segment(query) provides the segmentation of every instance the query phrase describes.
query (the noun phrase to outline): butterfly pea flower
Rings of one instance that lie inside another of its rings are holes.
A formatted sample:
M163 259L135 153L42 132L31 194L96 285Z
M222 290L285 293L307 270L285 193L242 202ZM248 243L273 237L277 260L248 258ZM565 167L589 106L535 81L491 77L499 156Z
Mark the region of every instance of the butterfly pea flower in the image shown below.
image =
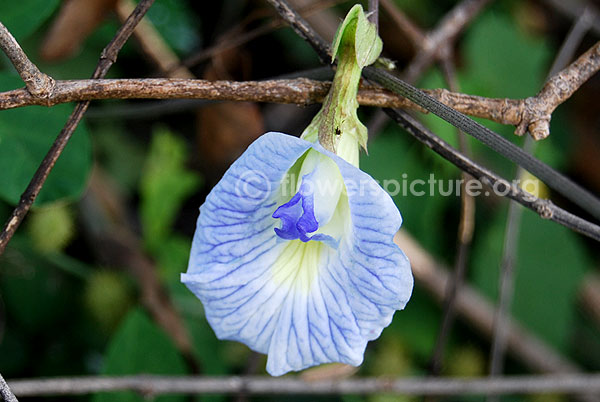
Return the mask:
M341 26L334 42L334 56L338 55L338 69L330 92L321 110L300 138L272 131L258 138L228 170L207 197L200 209L187 272L181 280L202 301L206 317L218 338L243 342L253 350L268 355L266 371L275 376L329 362L339 362L357 366L361 364L367 343L379 337L383 329L389 325L396 310L403 309L411 295L413 282L409 261L393 239L403 220L390 196L367 174L358 168L359 145L366 145L366 129L356 117L356 93L362 67L373 62L381 50L381 42L359 6L355 6ZM371 37L372 46L357 43L356 38Z

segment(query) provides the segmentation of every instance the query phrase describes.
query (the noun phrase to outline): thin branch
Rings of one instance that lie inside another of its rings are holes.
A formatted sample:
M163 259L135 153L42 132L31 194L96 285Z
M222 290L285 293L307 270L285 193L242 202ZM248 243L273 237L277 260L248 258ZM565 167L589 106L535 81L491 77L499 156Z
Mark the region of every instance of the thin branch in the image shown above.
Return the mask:
M90 103L89 101L78 103L65 125L50 148L21 197L19 203L12 213L0 234L0 255L4 253L5 248L33 204L44 184L49 174L85 113ZM102 78L117 58L118 53L133 31L135 27L155 0L141 0L134 11L122 26L108 45L103 49L97 66L92 77L94 79Z
M462 287L467 269L468 257L474 232L475 212L475 199L467 190L468 184L472 177L462 170L461 175L461 202L460 215L457 238L457 249L454 266L453 274L448 282L444 299L442 321L430 363L430 374L437 375L441 372L446 345L453 326L456 311L456 297ZM447 45L445 55L442 59L441 65L444 77L451 90L457 92L459 87L451 48ZM470 148L463 132L457 129L457 134L460 152L471 159Z
M459 3L449 12L445 15L434 30L426 34L420 45L420 50L402 74L403 79L411 83L438 57L440 51L444 46L448 46L464 28L491 0L464 0Z
M519 240L519 232L523 208L516 202L509 203L509 210L506 224L503 248L503 253L500 265L500 272L498 282L498 300L494 316L494 328L490 355L489 372L490 377L499 376L504 370L504 364L507 340L507 327L506 322L510 314L510 310L514 293L514 288L516 257ZM494 396L488 396L488 402L494 402L498 400ZM533 147L533 140L528 140L531 149ZM522 174L523 170L519 167L518 171Z
M0 110L35 105L51 106L62 103L106 99L194 99L289 103L304 105L321 102L330 88L331 83L301 78L297 79L237 82L233 81L215 81L155 78L151 79L74 80L56 81L52 95L44 99L32 96L26 89L17 89L0 93ZM512 125L521 124L526 113L528 99L489 98L453 92L443 89L425 90L423 92L458 111L471 116L483 118L503 124ZM361 105L390 108L406 108L423 112L428 111L401 96L382 88L363 84L358 94L358 100Z
M508 338L508 349L511 355L532 371L546 373L576 373L580 371L576 365L562 356L536 336L528 331L513 320L509 319L507 324ZM448 269L439 263L404 230L399 230L394 239L395 243L399 245L409 258L416 281L440 303L444 300L445 293L450 276ZM491 302L475 289L466 283L457 296L456 305L456 311L466 323L487 338L491 337L493 330L493 321L494 307Z
M573 63L563 70L549 79L537 96L526 99L526 108L522 117L522 122L517 126L516 135L522 135L528 130L536 140L546 138L549 134L549 127L551 115L558 105L569 99L576 90L600 69L600 40Z
M523 150L495 132L440 102L386 71L367 66L363 72L366 77L397 93L407 97L422 106L451 124L467 133L483 143L504 157L518 165L523 167L559 193L600 220L600 201L594 195L559 172L523 151Z
M484 184L496 189L501 193L539 214L543 219L549 219L600 242L600 226L596 225L570 213L555 205L550 200L540 199L526 192L463 155L443 140L422 125L406 112L386 108L386 113L410 134L450 162L479 180Z
M18 402L18 401L14 394L11 390L9 386L4 379L0 373L0 396L4 402Z
M278 378L269 378L253 376L212 377L194 376L135 376L109 377L72 377L32 380L23 379L9 381L18 396L77 395L111 391L136 391L149 397L167 394L234 394L240 392L263 395L284 394L317 395L362 394L437 395L523 394L549 393L577 394L600 391L600 375L596 374L581 375L514 376L495 379L485 378L468 379L436 378L427 379L421 378L404 379L384 378L363 378L359 379L315 381L309 382L294 377Z
M499 295L494 320L494 331L492 342L489 375L494 376L501 375L504 369L504 359L507 341L506 324L506 319L509 315L514 291L515 269L516 265L519 239L519 232L523 208L518 203L511 201L509 207L508 215L504 237L502 258L500 266L499 285L498 283ZM556 75L573 57L575 51L588 30L591 22L589 11L586 7L573 26L563 43L548 73L549 78ZM536 145L532 137L527 136L523 148L528 154L533 154ZM525 172L520 166L516 174L517 179L522 178ZM494 402L499 399L495 396L489 396L487 402Z
M54 80L50 77L39 70L36 65L31 62L16 40L4 25L0 21L0 49L6 54L26 85L27 89L32 96L40 98L45 98L51 95L54 87Z

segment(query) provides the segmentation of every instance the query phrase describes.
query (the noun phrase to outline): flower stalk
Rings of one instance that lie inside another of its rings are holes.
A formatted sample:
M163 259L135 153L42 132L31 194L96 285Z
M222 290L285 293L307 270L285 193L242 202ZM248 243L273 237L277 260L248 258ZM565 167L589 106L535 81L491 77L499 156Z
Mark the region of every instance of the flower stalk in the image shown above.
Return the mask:
M331 88L325 100L321 109L303 133L301 138L311 142L319 141L322 146L329 151L337 154L351 163L358 167L358 144L366 150L367 134L367 129L359 120L357 114L358 105L357 94L363 68L376 60L381 53L382 43L377 33L376 26L368 21L361 6L356 4L349 12L336 33L333 45L332 62L337 58L338 62L336 71Z

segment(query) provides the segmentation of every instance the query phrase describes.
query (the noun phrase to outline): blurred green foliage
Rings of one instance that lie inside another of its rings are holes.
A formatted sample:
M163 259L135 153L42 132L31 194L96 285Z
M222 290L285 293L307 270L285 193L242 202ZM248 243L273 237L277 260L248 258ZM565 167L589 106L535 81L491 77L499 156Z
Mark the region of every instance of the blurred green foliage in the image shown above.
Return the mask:
M113 336L107 350L102 373L106 375L119 375L145 373L150 374L179 375L187 373L184 361L177 351L170 338L147 317L145 313L135 308L129 313ZM94 396L93 402L106 402L118 400L125 402L144 402L144 397L133 392L122 392L120 393L101 393ZM164 396L155 398L157 401L168 402L178 402L186 400L184 396Z
M37 106L3 111L0 121L0 172L0 198L12 204L16 204L43 158L70 115L72 108L67 105L58 105L51 108ZM62 199L76 199L80 197L85 187L91 166L91 146L89 136L85 123L79 125L48 178L36 201L37 205ZM0 90L14 89L23 85L18 76L1 72L0 77Z
M185 360L172 341L141 304L139 286L129 266L106 266L102 246L89 234L110 224L97 216L89 217L88 203L101 202L86 196L93 168L107 176L122 201L127 224L138 238L142 251L155 266L157 276L189 332L196 365L202 374L223 375L248 372L263 373L265 360L241 344L217 340L205 318L201 303L180 283L179 276L186 268L198 207L211 186L204 182L194 143L194 115L187 110L177 114L136 119L103 117L101 113L130 105L125 101L109 101L92 105L99 116L82 122L50 175L31 214L0 260L0 373L9 378L65 375L154 373L174 375L192 373L196 369ZM520 232L512 313L520 323L568 357L590 369L600 370L600 331L578 307L577 292L585 274L593 269L594 247L570 231L525 210ZM437 187L431 196L411 195L410 182L419 179L426 183L432 173L448 190L448 181L460 180L460 171L395 126L388 126L369 143L369 155L361 155L361 167L390 191L404 219L403 227L435 258L451 268L454 262L460 198L456 195L444 196ZM494 5L475 20L458 41L458 77L462 92L493 97L526 97L535 94L542 84L557 46L544 35L533 35L520 26L514 14L520 2L506 0ZM50 107L31 107L0 111L0 217L4 222L72 110L73 104ZM441 308L419 284L405 311L398 313L378 341L369 344L359 375L425 376L441 321ZM119 25L111 16L87 38L80 52L69 60L54 64L37 60L37 50L59 5L59 0L23 0L17 3L0 1L0 17L43 71L59 79L88 78L101 52ZM205 2L157 0L148 16L165 40L183 58L213 44L224 28L215 26L218 15L231 19L247 17L255 9L241 1ZM469 267L469 283L493 301L497 298L498 276L508 204L506 200L483 196L478 198L477 223ZM241 66L246 73L263 79L265 74L281 74L315 66L318 60L311 48L287 28L248 44L252 68ZM453 376L485 375L488 360L489 341L473 333L471 328L459 321L449 340L443 374ZM552 136L539 145L536 155L558 169L568 169L573 121L561 108L552 119ZM421 25L431 27L456 3L451 0L395 0L397 4ZM153 75L153 66L146 64L134 42L125 46L109 75L116 77L141 77ZM514 175L514 166L470 138L474 158L508 178ZM455 129L429 114L422 118L434 132L455 146L458 142ZM24 86L5 57L1 55L0 91ZM131 393L113 393L77 398L96 401L139 401L143 396ZM418 86L433 88L447 86L435 67L422 78ZM332 399L348 401L412 401L376 394L370 397L348 396ZM519 144L510 127L482 122ZM524 368L511 359L507 370L518 374ZM174 396L158 399L173 402L190 398ZM229 398L210 396L196 399L221 401ZM345 13L350 3L338 7ZM389 179L400 180L397 188Z
M43 23L49 18L56 9L59 4L59 0L20 0L18 6L11 2L5 1L0 3L0 16L2 16L2 22L10 31L17 40L22 40L32 33Z

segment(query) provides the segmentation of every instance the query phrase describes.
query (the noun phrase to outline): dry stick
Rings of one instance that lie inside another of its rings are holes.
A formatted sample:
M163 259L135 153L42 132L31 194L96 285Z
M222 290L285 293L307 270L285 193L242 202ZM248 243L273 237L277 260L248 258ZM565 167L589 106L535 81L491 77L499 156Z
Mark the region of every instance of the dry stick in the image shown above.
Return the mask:
M494 333L492 339L490 366L489 372L490 376L500 375L503 371L507 335L505 323L509 312L514 290L515 267L517 259L517 251L521 219L523 208L515 202L510 202L507 222L505 231L503 251L499 281L499 300L495 312ZM560 49L550 70L548 76L552 77L572 59L577 47L590 27L591 21L589 9L585 9L572 28ZM523 147L528 154L533 154L535 147L534 139L528 136ZM525 171L519 167L516 175L517 179L522 177ZM488 402L497 402L497 397L489 396Z
M4 402L18 402L17 398L15 396L1 374L0 375L0 396Z
M50 97L42 99L33 96L25 89L17 89L0 93L0 110L34 105L51 106L66 102L108 99L192 99L286 103L305 105L322 102L332 83L304 78L267 80L263 81L209 81L198 79L185 79L151 78L149 79L109 79L56 81L53 93ZM500 123L507 124L517 121L520 112L524 107L524 100L498 99L480 97L455 93L443 89L423 90L431 96L448 105L473 116L487 118ZM405 108L425 112L427 111L407 99L382 88L369 85L361 85L357 99L361 105L380 107Z
M379 393L403 395L427 395L450 396L494 394L528 394L547 393L580 394L583 390L600 391L600 375L596 374L576 375L515 376L495 379L485 378L466 379L452 378L433 378L401 379L376 377L339 380L305 381L294 377L276 378L268 378L261 376L206 377L202 376L163 376L139 375L116 377L104 376L70 377L30 380L26 379L12 380L10 384L16 394L23 397L53 395L81 395L99 392L122 391L135 391L150 398L158 395L173 394L235 394L241 392L254 395L280 395L284 394L311 395L372 394Z
M28 58L16 40L3 24L0 21L0 47L8 57L26 85L27 89L32 96L39 98L44 98L49 97L52 93L54 85L54 80L50 77L39 70Z
M442 323L438 335L430 363L430 374L438 375L441 371L446 344L452 329L456 311L455 307L456 297L462 287L467 267L468 257L473 236L475 216L475 198L466 190L472 177L462 170L461 175L461 200L460 217L457 238L457 253L455 259L453 274L448 282L444 298ZM458 85L451 47L447 46L441 65L444 77L452 91L458 91ZM460 152L468 157L471 157L470 148L463 132L457 129L457 134Z
M241 82L233 81L214 81L157 78L153 79L118 79L72 80L56 81L52 94L46 98L33 97L26 89L17 89L0 93L0 110L36 105L49 106L67 102L109 99L193 99L291 103L303 105L321 102L330 88L330 82L317 81L304 78ZM453 92L443 89L427 90L423 92L462 113L475 117L485 118L502 124L517 125L526 119L527 99L490 98ZM427 111L409 100L386 89L362 84L358 94L358 100L361 105L394 108L406 108L423 112Z
M136 98L168 99L175 98L200 98L204 99L258 101L305 104L320 101L329 88L328 84L314 81L278 81L274 80L259 82L209 82L200 80L188 81L183 80L140 79L132 80L95 81L91 80L57 81L51 94L43 98L33 95L26 90L16 90L0 93L0 110L31 105L43 105L50 106L60 103L85 100L119 98L123 99ZM462 94L441 89L422 91L460 112L471 116L484 118L504 124L517 126L515 133L522 135L528 128L537 139L548 136L551 114L555 108L567 99L600 68L600 41L570 65L547 81L543 88L536 96L522 99L488 98L478 96ZM399 108L410 108L423 111L420 107L402 97L393 94L388 91L371 87L359 93L359 103L371 106ZM316 92L303 97L303 91Z
M549 126L551 115L558 105L569 99L578 88L600 69L600 40L573 63L563 70L552 76L546 83L542 89L535 97L527 99L527 106L523 119L525 121L517 126L516 135L522 135L528 130L536 140L546 138L549 134ZM526 124L527 120L530 124Z
M75 108L64 127L59 134L41 163L8 220L0 235L0 255L4 253L5 248L33 204L51 170L58 159L91 102L86 101L77 104ZM133 31L135 27L155 0L141 0L136 8L119 30L113 39L102 51L99 62L91 79L101 79L116 60L118 53Z
M434 31L427 33L420 46L421 49L403 72L402 76L404 80L410 83L414 82L417 78L438 56L439 51L449 42L452 42L455 37L463 30L464 26L474 18L491 0L463 0L444 16Z

